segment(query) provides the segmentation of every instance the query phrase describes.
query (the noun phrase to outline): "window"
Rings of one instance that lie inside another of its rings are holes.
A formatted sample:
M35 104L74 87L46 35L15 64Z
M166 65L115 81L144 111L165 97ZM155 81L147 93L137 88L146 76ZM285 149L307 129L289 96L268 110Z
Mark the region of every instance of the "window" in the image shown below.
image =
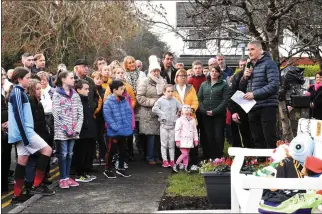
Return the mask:
M205 37L201 31L191 30L189 32L189 48L192 49L207 49L206 40L201 40L205 38Z

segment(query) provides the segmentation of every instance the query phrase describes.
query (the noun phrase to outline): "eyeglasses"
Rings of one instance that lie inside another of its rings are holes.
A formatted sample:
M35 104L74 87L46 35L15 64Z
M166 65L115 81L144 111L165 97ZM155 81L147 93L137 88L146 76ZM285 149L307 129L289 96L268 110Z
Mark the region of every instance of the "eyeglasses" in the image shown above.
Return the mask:
M178 75L178 77L186 78L188 76L186 75Z

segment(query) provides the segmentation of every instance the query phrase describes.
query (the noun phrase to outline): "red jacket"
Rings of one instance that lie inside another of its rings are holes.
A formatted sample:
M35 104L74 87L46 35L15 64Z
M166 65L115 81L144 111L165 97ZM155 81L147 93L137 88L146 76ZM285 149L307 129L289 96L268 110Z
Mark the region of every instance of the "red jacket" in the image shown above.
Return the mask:
M197 94L198 94L199 89L201 85L205 80L206 82L206 77L203 73L201 76L195 76L195 75L191 77L188 81L188 84L192 84L194 88L195 89Z

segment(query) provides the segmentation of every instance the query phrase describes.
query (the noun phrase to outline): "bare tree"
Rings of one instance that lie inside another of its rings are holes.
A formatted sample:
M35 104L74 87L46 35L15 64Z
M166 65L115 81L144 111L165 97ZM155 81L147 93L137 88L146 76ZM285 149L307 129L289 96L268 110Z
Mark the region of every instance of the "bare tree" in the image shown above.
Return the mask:
M103 1L66 1L61 0L57 1L2 1L2 53L13 55L21 51L27 51L33 53L44 52L48 60L54 63L64 62L70 65L76 57L82 57L86 54L94 57L100 54L109 55L113 49L119 48L125 38L130 38L136 34L138 22L131 10L126 1L117 1L113 2Z
M322 5L320 0L284 0L282 1L272 0L263 1L257 0L190 0L181 4L185 9L185 17L177 17L188 23L186 27L192 27L201 31L205 36L199 40L237 40L246 42L252 39L255 39L261 42L265 51L269 51L274 59L279 65L293 56L297 54L307 53L313 57L321 65L321 48L322 44L321 33L321 17ZM279 112L282 125L283 139L290 141L294 138L287 112L285 101L281 100L279 104ZM157 21L138 9L137 13L140 18L148 22L156 24L161 24L176 33L185 40L188 40L190 35L184 34L179 29L169 25L169 21ZM286 29L294 39L292 47L287 47L289 55L280 62L280 55L279 48L281 46L280 36ZM165 17L166 11L163 7L157 7L151 3L146 5L150 10L158 13L161 17ZM223 31L229 32L229 36L222 36ZM239 27L244 27L245 31L238 30Z

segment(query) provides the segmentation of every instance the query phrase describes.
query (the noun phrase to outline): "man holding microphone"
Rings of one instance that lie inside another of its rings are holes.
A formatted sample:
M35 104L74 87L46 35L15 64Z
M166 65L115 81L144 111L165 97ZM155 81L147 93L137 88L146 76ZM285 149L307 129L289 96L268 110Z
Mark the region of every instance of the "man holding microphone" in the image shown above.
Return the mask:
M248 114L249 123L253 139L255 144L255 148L276 148L276 126L278 102L279 74L279 70L276 64L267 52L263 52L261 43L258 41L252 41L248 43L249 58L247 62L244 74L240 81L240 90L245 91L244 99L251 100L255 99L256 104ZM233 118L234 121L237 118Z

